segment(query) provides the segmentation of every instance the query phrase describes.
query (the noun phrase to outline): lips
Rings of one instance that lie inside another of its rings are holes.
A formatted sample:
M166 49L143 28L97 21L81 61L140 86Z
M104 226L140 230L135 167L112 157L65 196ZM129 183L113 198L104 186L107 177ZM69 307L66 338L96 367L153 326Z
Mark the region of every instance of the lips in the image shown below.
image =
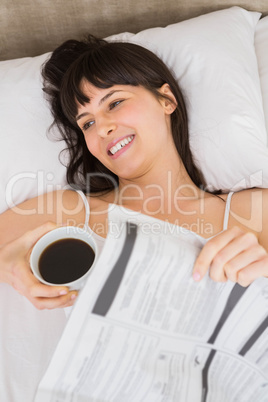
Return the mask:
M133 141L134 137L134 135L130 135L118 140L113 141L113 142L108 145L107 150L108 155L113 156L117 154L118 152L124 148Z

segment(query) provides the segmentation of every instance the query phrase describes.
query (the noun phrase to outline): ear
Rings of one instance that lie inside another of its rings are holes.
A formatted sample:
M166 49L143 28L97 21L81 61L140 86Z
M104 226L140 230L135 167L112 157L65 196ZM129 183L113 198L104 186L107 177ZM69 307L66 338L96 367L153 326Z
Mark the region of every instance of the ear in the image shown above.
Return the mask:
M176 108L177 106L177 102L175 97L169 85L169 84L166 83L162 85L162 86L159 90L160 95L162 95L160 98L160 102L164 108L166 113L168 114L172 114Z

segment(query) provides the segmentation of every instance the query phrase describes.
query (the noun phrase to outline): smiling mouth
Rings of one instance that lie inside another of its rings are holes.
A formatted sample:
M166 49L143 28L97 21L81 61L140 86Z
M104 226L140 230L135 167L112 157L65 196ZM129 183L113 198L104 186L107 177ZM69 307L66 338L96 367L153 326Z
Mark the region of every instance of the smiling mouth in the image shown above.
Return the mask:
M110 150L108 152L109 154L114 155L123 148L131 142L133 141L134 137L134 135L132 135L130 136L125 138L117 143L117 144L110 148Z

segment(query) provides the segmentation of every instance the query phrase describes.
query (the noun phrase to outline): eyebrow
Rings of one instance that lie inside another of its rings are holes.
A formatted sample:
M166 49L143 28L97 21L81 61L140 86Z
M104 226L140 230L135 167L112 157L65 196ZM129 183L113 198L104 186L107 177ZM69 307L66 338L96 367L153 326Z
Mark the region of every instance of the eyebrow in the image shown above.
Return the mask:
M99 102L99 106L109 98L115 93L118 92L122 92L122 90L113 90L108 93L102 98L101 98ZM76 121L77 121L86 116L90 114L88 112L84 112L80 114L76 117Z

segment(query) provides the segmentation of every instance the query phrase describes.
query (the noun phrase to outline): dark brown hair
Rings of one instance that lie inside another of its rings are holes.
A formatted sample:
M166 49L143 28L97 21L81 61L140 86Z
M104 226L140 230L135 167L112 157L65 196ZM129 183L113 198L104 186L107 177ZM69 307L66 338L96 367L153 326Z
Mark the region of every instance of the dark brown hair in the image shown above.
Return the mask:
M125 85L142 86L151 92L159 99L159 90L163 84L167 83L175 97L177 106L171 117L171 124L173 139L179 155L192 181L199 187L205 187L203 176L194 163L189 143L187 112L182 94L177 82L165 64L153 53L147 49L135 44L124 42L108 42L90 35L86 41L67 41L54 51L51 57L45 64L42 72L44 80L44 90L50 102L54 121L66 142L70 154L69 163L67 167L67 179L68 183L91 193L111 190L118 184L118 177L97 160L88 150L82 132L76 123L75 118L77 114L77 102L83 105L90 101L81 89L81 81L85 79L98 88L108 88L114 85Z

